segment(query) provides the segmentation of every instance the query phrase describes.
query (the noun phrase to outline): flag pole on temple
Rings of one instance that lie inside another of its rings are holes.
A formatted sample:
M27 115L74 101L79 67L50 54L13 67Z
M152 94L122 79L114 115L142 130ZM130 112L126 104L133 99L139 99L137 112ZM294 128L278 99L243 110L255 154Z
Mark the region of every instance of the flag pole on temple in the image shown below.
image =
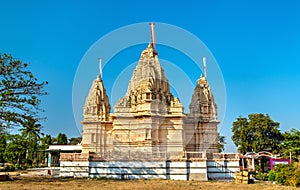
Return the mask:
M101 80L102 78L102 59L100 58L98 58L99 70L99 76Z
M155 37L154 28L154 24L152 21L150 24L151 38L151 44L154 49L155 47Z

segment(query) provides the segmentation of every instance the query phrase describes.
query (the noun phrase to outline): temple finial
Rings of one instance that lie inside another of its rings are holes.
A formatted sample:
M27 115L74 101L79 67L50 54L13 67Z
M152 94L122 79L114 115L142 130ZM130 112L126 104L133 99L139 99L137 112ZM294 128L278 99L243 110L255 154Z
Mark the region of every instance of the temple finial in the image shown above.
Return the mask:
M100 58L98 58L99 70L99 76L101 80L102 78L102 59Z
M154 49L155 47L155 38L154 27L154 23L152 22L150 23L151 37L151 44Z
M205 79L206 77L206 57L204 55L203 60L204 72L203 70L204 74L203 72Z

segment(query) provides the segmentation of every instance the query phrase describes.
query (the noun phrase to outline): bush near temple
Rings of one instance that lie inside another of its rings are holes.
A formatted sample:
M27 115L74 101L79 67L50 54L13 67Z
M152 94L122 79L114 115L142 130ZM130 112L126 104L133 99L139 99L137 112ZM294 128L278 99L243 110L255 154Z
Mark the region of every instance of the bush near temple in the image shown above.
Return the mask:
M280 184L288 186L292 186L297 187L295 186L300 186L300 163L295 162L295 163L288 165L280 164L275 166L274 171L275 177L275 181ZM274 179L272 176L271 171L269 174L269 178L270 180Z

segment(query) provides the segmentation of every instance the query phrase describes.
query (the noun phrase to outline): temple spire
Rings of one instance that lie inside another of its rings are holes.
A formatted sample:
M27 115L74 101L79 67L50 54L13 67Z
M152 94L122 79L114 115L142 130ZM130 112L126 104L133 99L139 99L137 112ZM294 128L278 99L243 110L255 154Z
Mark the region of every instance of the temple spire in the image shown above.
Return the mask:
M151 44L154 49L155 47L155 38L154 27L154 23L152 22L150 23L151 37Z
M204 76L206 79L206 57L204 55L203 60L204 71L202 72L204 72Z
M98 58L99 70L99 78L102 79L102 59L100 58Z

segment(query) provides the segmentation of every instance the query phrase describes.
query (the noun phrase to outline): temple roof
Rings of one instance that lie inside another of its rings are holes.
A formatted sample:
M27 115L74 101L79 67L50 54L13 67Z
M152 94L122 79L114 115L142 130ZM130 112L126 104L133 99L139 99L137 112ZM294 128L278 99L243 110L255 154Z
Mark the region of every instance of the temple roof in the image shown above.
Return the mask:
M85 120L108 120L109 115L110 111L110 106L108 97L102 80L99 75L93 82L88 95L86 98L86 101L84 107L84 116Z
M147 91L151 92L162 90L162 92L166 93L170 93L169 83L162 68L158 59L158 55L157 51L153 48L151 44L149 44L147 48L143 51L142 52L137 66L133 74L129 84L127 92L127 96L134 91Z
M197 81L196 87L195 87L194 91L190 105L190 114L191 116L200 118L201 120L212 121L217 121L217 106L215 102L214 97L211 90L207 80L205 76L201 76Z
M154 47L153 43L150 43L146 49L142 51L140 58L129 83L126 95L118 101L115 107L115 111L122 112L119 108L122 107L128 107L133 108L133 110L137 111L140 109L135 109L137 105L142 104L147 102L150 103L160 103L165 106L158 109L162 112L166 111L168 106L174 107L178 107L182 108L182 104L180 103L178 99L173 96L170 90L170 86L163 69L160 64L158 57L158 54ZM154 110L150 106L149 109Z

